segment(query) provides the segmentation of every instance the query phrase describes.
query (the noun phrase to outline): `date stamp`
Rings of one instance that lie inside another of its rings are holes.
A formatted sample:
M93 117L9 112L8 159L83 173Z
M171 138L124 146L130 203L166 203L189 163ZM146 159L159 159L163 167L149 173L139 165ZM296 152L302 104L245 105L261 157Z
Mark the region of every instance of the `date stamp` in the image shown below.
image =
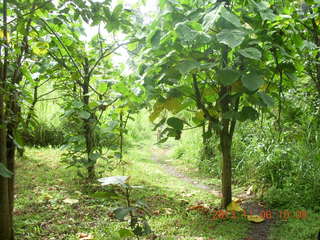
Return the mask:
M258 213L254 214L252 210L246 211L248 210L243 210L240 214L235 211L221 210L213 210L212 213L212 219L216 220L221 219L236 219L241 217L245 218L251 215L257 215L263 218L264 219L270 219L270 220L274 218L282 220L287 220L291 218L298 219L306 219L308 215L306 210L295 210L297 211L289 210L263 210Z

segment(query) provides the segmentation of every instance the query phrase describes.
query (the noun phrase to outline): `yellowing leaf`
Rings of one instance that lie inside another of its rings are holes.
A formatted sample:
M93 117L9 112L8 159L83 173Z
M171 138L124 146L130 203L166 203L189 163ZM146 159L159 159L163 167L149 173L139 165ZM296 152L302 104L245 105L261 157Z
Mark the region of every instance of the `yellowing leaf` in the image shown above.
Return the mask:
M33 53L39 56L43 56L43 55L47 54L49 48L49 44L46 42L38 42L32 46L32 49Z
M234 202L238 203L242 202L242 199L234 197L233 200Z
M215 89L214 89L211 87L207 88L205 88L202 94L204 96L209 96L217 94L216 93Z
M163 104L164 107L168 110L173 113L176 113L180 111L181 110L181 106L182 106L181 102L178 98L174 98L173 97L166 99L166 100Z
M237 202L233 201L227 206L227 210L230 211L242 212L243 210Z
M243 91L243 86L241 82L242 81L237 81L233 83L231 87L232 87L232 91L234 92L238 92Z
M4 33L1 29L0 31L0 39L3 40L4 38ZM10 42L11 38L9 33L7 31L7 41Z
M256 215L248 215L247 218L250 222L259 223L263 222L264 221L266 220L260 216Z
M157 101L154 105L153 108L153 112L150 114L149 119L151 122L155 122L153 121L158 118L161 113L165 108L164 104Z
M67 198L63 200L64 203L71 204L75 204L79 202L79 201L80 200Z
M196 120L200 121L204 120L204 115L203 111L199 111L195 113L195 116Z

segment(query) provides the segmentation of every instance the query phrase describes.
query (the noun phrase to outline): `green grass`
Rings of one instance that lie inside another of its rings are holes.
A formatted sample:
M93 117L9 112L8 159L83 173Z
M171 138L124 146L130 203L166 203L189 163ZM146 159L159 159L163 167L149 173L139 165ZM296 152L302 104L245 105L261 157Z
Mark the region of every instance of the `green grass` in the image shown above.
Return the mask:
M320 217L319 213L312 212L311 210L301 209L293 209L288 211L293 215L286 220L284 219L280 220L278 224L272 228L269 237L270 240L289 240L287 239L294 240L315 240L317 234L320 230ZM302 219L297 219L294 217L297 211L306 211L308 216Z
M66 168L59 161L61 151L54 149L28 149L27 158L19 160L17 166L17 190L15 210L15 229L18 239L65 239L69 240L78 239L80 233L91 234L95 239L100 240L104 239L109 240L119 239L117 231L128 226L126 222L121 223L108 216L109 212L123 203L113 200L106 201L94 199L89 196L94 192L104 190L97 184L88 184L77 176L76 169ZM143 149L130 150L125 158L129 163L125 174L131 176L131 184L136 185L143 185L144 189L137 189L133 197L135 199L143 199L151 208L154 214L149 221L153 231L161 239L205 239L230 240L239 239L245 237L248 230L248 223L241 218L234 220L213 220L211 216L195 211L186 211L187 206L199 204L199 201L218 208L220 200L207 192L199 190L188 184L174 177L170 176L156 163L152 160L150 146L146 145ZM103 176L121 175L121 169L112 172L104 171ZM64 199L75 199L80 202L73 204L65 203ZM103 163L99 163L100 172L102 171Z

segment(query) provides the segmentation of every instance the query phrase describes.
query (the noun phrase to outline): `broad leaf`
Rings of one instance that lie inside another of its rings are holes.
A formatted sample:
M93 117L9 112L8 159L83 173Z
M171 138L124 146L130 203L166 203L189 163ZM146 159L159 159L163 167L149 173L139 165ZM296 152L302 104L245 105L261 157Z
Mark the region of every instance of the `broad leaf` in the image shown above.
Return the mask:
M246 107L248 106L244 107L243 106L242 110L239 115L239 121L245 121L249 119L250 120L254 121L259 118L259 113L254 109L251 107Z
M186 74L195 69L199 67L200 65L200 63L196 61L192 60L185 60L183 61L176 66L180 73L182 74Z
M238 80L240 76L240 73L234 70L230 69L225 69L223 70L217 71L217 80L225 86L226 86L230 85Z
M86 120L90 118L90 113L86 111L80 111L79 113L79 117L83 119L87 119Z
M219 19L222 8L224 8L222 3L219 6L210 12L205 15L203 23L204 28L207 32L210 28L214 27L213 26L216 22Z
M126 184L130 177L126 176L114 176L110 177L107 177L98 179L99 183L100 181L102 186L111 185L122 185Z
M229 11L225 8L222 8L221 12L221 16L230 23L237 27L237 28L241 28L242 26L239 18L235 15Z
M258 215L248 215L247 218L250 222L259 223L263 222L264 220L265 222L265 219Z
M233 201L227 206L227 210L230 211L243 212L243 208L241 208L241 207L237 202Z
M263 20L271 20L271 21L275 20L276 15L275 15L271 9L266 9L268 10L260 11L260 15Z
M217 34L217 39L219 42L224 44L230 47L230 48L234 48L238 46L242 43L245 38L246 33L240 30L236 29L230 30L225 29L223 30Z
M124 219L134 208L128 207L130 208L118 208L113 211L115 215L115 217L119 220L123 221Z
M156 30L152 35L150 40L153 48L157 48L159 46L161 37L161 32L160 30Z
M263 92L258 92L258 94L261 99L268 107L272 107L274 104L274 100L272 99L273 98Z
M180 119L173 117L172 117L168 119L167 122L168 125L177 130L182 130L184 125L184 122Z
M259 50L255 48L250 47L248 48L247 48L239 50L239 53L245 57L256 60L260 60L262 56L260 51Z
M49 44L46 42L38 42L32 46L32 50L36 55L41 56L46 55L48 51L49 47Z
M251 73L244 75L242 78L242 82L245 87L250 91L255 91L261 87L264 83L263 77L260 75L256 73Z
M193 30L188 26L186 22L181 22L177 24L176 23L175 30L179 37L186 41L193 41L195 39L196 35L197 32Z

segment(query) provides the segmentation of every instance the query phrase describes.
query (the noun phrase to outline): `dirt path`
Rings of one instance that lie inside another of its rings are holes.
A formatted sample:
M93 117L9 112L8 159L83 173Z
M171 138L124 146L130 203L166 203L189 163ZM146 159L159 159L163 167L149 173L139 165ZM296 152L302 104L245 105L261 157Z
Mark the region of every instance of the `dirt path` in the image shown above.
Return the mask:
M152 159L156 162L164 168L164 169L169 175L174 176L180 179L185 182L186 182L195 187L211 193L217 197L222 198L222 195L220 191L216 189L214 189L210 186L203 184L187 176L180 172L173 166L169 164L164 160L168 154L169 151L164 149L154 149Z
M153 155L152 156L152 160L161 165L164 170L170 175L178 178L183 181L188 183L199 189L212 193L215 197L221 198L222 194L219 186L209 186L205 184L199 182L190 177L187 176L181 172L180 172L173 166L169 164L165 161L170 151L166 149L152 148ZM275 224L275 217L270 219L266 219L263 223L251 223L250 230L246 238L240 240L267 240L271 225ZM237 198L242 199L241 207L247 211L247 214L259 215L265 211L268 211L262 205L253 200L253 196L250 196L245 193L242 193L236 196Z

